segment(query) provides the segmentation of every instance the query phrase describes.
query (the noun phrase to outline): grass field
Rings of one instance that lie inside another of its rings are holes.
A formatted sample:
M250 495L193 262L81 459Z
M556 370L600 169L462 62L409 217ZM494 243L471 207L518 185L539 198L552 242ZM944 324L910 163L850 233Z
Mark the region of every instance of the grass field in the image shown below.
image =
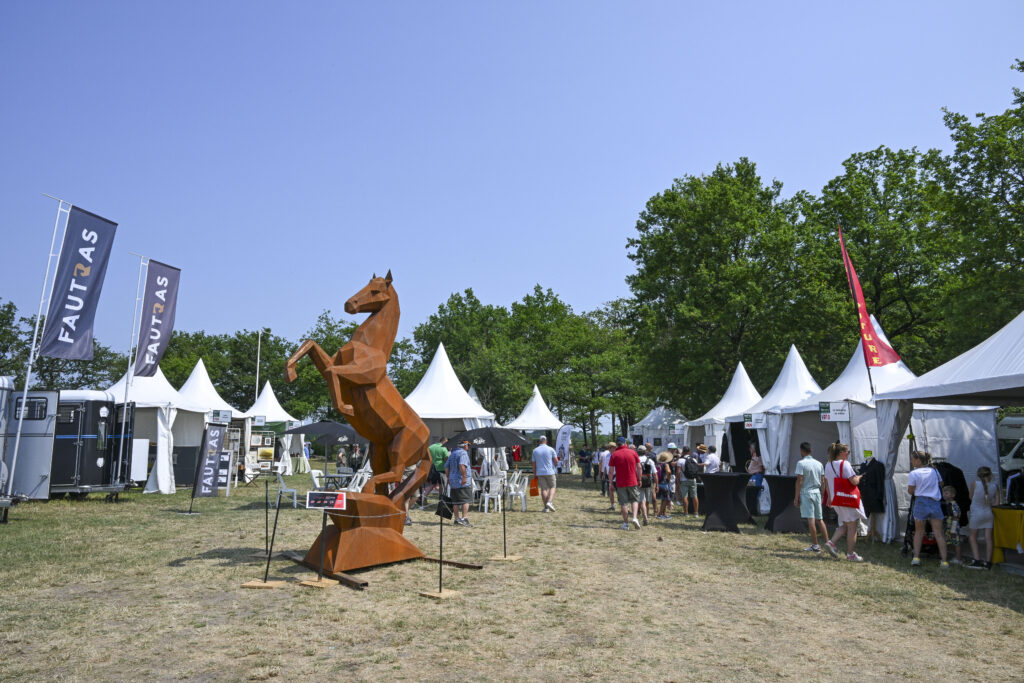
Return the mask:
M117 505L97 499L24 504L11 510L11 523L0 529L0 680L142 680L386 679L441 680L517 679L714 680L810 679L1021 680L1024 579L998 571L939 570L934 561L912 572L896 547L859 542L862 565L802 553L806 537L768 534L745 526L742 534L701 533L699 519L676 518L626 533L594 489L562 477L554 514L540 514L538 499L531 499L529 512L508 512L510 552L524 556L516 564L486 561L501 550L501 515L470 513L475 529L445 528L445 557L484 564L483 570L445 569L445 587L462 592L459 598L439 603L419 596L419 590L437 590L437 564L417 561L360 572L368 590L302 588L295 581L316 576L282 557L271 560L270 577L292 582L279 590L244 590L240 584L263 575L264 519L262 486L234 489L230 498L196 500L197 517L176 514L188 506L188 491L172 496L125 494ZM318 513L282 508L275 549L305 551L320 530ZM406 535L429 555L437 555L438 529L432 511L415 511ZM309 477L296 475L291 482L302 491Z

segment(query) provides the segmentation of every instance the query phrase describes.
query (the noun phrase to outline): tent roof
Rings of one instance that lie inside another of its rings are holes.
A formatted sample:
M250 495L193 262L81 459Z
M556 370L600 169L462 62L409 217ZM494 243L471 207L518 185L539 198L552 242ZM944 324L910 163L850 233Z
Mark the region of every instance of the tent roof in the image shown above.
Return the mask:
M534 385L532 395L520 415L505 426L506 428L526 431L539 430L558 430L564 425L549 409L543 399L538 387Z
M742 363L739 362L730 384L721 400L710 410L704 415L688 423L688 426L702 426L715 423L723 424L726 417L745 411L762 398L750 380Z
M232 406L223 400L213 385L205 366L204 362L200 357L189 377L179 390L179 394L196 404L205 406L208 412L218 410L230 410L233 418L245 418L246 414Z
M848 400L873 405L871 387L862 349L863 340L859 340L847 365L838 378L823 390L794 405L783 408L781 412L789 413L817 411L819 402L836 402ZM888 391L916 377L901 360L872 370L871 376L876 392ZM879 337L889 344L889 341L877 320L872 315L871 320Z
M820 387L809 372L795 345L791 345L785 362L774 384L761 400L742 412L752 413L778 412L781 408L798 403L821 391ZM744 421L743 414L728 416L726 422L740 422Z
M875 399L927 399L929 403L987 405L1024 405L1024 311L1000 330L978 345L935 369L902 385L878 394Z
M183 396L173 388L164 375L159 365L152 377L133 376L128 393L128 400L134 402L139 408L171 406L181 410L194 412L205 413L206 408ZM113 385L106 390L114 396L116 400L123 401L125 394L126 373Z
M654 430L670 428L672 426L681 425L687 423L687 418L678 411L672 408L665 406L658 406L653 409L641 420L632 426L635 428L638 427Z
M263 389L252 406L246 411L246 415L250 417L257 416L264 416L267 423L284 422L292 421L297 422L295 418L289 415L283 408L278 401L268 380Z
M405 399L421 419L449 419L470 418L493 419L494 415L486 410L468 394L456 375L442 343L438 347L425 374L416 387Z
M12 378L8 376L0 376L0 389L10 390L14 390L14 383Z
M483 406L476 391L474 387L471 385L468 391L468 394L477 404Z

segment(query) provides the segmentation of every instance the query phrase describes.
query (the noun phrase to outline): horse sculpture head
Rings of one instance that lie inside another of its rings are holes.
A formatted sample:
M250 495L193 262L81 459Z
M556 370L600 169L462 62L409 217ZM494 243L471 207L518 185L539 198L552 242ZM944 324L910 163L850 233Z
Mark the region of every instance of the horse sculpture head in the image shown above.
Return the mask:
M367 285L346 301L344 308L347 314L352 314L379 311L392 297L393 291L391 287L392 277L390 269L385 277L378 277L374 274Z

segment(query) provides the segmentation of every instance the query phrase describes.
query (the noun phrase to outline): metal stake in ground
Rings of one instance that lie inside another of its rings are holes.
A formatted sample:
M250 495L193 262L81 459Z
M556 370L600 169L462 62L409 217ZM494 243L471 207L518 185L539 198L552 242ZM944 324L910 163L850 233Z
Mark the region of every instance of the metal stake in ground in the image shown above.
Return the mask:
M279 490L277 500L277 510L275 514L275 520L273 532L270 538L268 547L265 574L262 582L258 580L252 580L242 585L243 588L265 588L263 589L276 588L285 585L285 581L268 581L269 569L273 545L276 535L276 531L280 509L281 497L281 493Z
M507 550L507 536L506 513L507 504L506 487L506 478L501 481L501 496L499 502L502 508L503 547L503 555L491 557L490 560L501 561L518 561L522 557L515 555L508 555Z

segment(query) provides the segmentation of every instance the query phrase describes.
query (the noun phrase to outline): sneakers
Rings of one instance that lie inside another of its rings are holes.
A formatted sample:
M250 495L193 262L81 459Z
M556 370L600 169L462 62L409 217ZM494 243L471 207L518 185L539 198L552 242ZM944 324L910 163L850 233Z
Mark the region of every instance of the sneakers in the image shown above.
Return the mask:
M613 511L616 509L615 505L610 505L608 509L608 511Z
M549 511L547 507L546 506L540 511L543 513L547 513Z
M621 526L620 528L623 530L629 530L629 524L624 522Z
M950 565L961 565L964 563L960 560L955 558L949 560Z
M816 544L812 544L803 550L806 552L812 552L820 555L822 551L820 546Z
M631 518L631 523L635 528L640 529L641 525L639 521L636 517Z
M454 524L472 529L473 525L465 518L459 518L454 521Z
M986 568L984 562L975 559L970 562L966 567L967 569L978 570L982 570Z
M862 562L863 558L855 552L847 554L846 560L856 562Z
M643 526L648 526L649 522L648 518L646 516L642 521Z
M545 510L548 511L554 512L555 508L552 503L549 502L545 504Z
M830 539L826 544L826 550L834 557L838 557L838 551L836 547Z
M408 515L405 519L405 524L407 525L411 525L413 522L412 518L409 516Z
M939 565L941 569L949 569L950 565L951 564L947 561L941 561Z
M913 567L917 567L921 566L921 562L919 557L914 557L911 562L911 566Z

